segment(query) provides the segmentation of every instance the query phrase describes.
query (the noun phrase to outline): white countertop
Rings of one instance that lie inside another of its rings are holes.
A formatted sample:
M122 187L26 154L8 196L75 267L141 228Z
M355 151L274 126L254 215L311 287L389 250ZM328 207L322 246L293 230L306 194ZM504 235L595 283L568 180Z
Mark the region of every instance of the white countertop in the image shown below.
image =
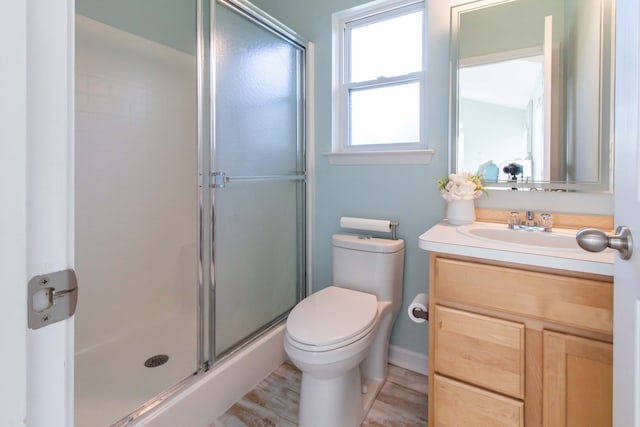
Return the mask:
M509 243L471 236L458 230L459 226L453 226L444 222L438 224L419 236L419 246L422 250L500 261L551 268L613 276L614 251L610 249L597 253L588 252L582 249L576 244L576 249L569 249L547 248ZM575 236L577 230L554 228L552 232L556 233ZM507 224L475 223L487 227L499 229L507 229ZM513 231L520 233L527 233L530 231Z

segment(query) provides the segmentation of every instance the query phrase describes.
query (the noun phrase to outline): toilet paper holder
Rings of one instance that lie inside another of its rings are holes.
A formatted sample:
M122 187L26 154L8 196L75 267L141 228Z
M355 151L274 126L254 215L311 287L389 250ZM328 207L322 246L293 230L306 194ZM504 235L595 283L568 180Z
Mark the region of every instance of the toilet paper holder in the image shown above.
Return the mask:
M397 228L399 225L399 221L384 220L363 218L351 217L340 217L340 226L344 228L372 231L391 233L391 240L398 240L397 233Z
M424 293L420 293L415 296L413 300L409 305L407 309L408 316L413 322L418 323L423 323L429 320L429 315L428 311L429 307L429 298L428 294Z
M418 318L427 320L428 322L429 318L429 315L428 310L422 310L422 309L418 307L414 307L412 311L413 315Z
M391 235L392 233L391 238L392 240L396 240L398 239L397 234L397 227L399 226L399 222L395 221L391 221L390 223Z

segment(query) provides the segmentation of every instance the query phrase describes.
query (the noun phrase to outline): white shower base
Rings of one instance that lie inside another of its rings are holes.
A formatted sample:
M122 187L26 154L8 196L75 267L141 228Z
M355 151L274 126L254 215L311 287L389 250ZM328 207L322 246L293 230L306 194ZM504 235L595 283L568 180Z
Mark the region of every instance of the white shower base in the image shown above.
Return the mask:
M285 325L283 322L265 333L229 358L219 364L203 375L193 377L190 384L154 410L132 423L131 427L174 427L178 426L201 427L209 427L215 419L222 415L237 401L285 361L286 357L283 345Z
M192 375L196 370L195 329L194 320L183 314L176 313L161 322L141 328L130 335L75 354L75 427L110 426L184 379L190 377L185 387L156 408L131 423L132 426L171 427L182 425L206 427L282 363L286 359L283 348L284 324L278 325L232 356L207 372L197 376ZM170 358L166 364L153 368L144 367L144 360L155 354L167 354Z
M177 312L165 314L163 319L148 321L145 326L131 327L128 334L77 353L75 359L75 427L109 426L126 416L163 391L193 374L197 368L196 326L193 314L181 313ZM148 368L143 365L150 356L164 354L169 356L168 362L158 367Z

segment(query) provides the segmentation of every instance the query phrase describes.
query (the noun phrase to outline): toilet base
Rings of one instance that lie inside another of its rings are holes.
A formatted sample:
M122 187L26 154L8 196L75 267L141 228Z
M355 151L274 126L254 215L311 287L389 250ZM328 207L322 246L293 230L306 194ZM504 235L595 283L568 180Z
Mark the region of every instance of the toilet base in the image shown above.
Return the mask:
M327 379L319 379L303 372L301 383L299 417L299 427L358 427L361 422L363 413L362 396L359 367L357 366L340 376Z
M356 427L360 426L374 402L384 382L384 379L377 379L367 380L362 385L359 367L355 367L343 375L338 377L327 379L319 379L303 372L301 383L299 415L299 427ZM363 393L363 385L367 393Z

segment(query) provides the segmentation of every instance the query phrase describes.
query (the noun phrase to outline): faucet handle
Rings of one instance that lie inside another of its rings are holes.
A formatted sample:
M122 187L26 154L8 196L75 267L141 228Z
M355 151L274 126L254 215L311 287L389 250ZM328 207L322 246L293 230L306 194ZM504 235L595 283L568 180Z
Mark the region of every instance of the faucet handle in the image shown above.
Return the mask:
M520 224L520 213L517 211L512 211L509 213L508 220L508 225L511 226L515 226Z
M553 225L553 219L551 214L546 212L544 213L540 213L539 218L539 226L545 228L551 229Z

